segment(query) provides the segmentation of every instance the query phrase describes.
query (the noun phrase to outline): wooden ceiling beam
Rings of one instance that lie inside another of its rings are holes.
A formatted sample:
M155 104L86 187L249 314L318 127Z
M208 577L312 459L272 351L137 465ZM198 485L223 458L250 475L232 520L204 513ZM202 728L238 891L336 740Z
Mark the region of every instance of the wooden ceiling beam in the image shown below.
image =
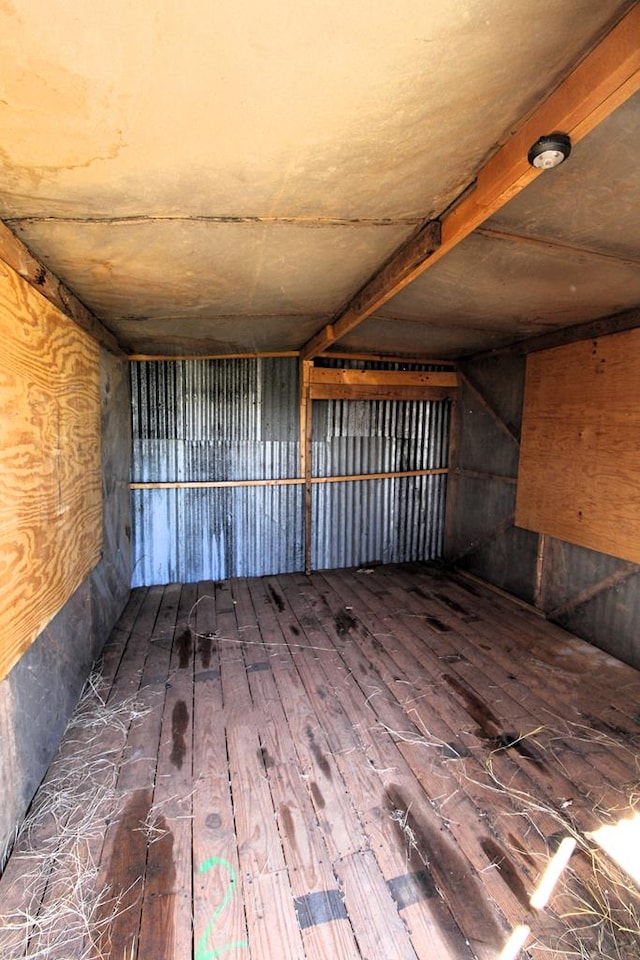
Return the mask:
M390 259L360 290L341 312L302 347L301 356L308 360L322 353L356 327L459 243L532 181L541 171L529 165L527 157L530 146L541 136L555 132L569 134L574 144L585 136L640 88L640 3L635 5L521 125L514 135L495 153L480 171L475 182L456 206L441 216L439 223L428 222L414 238L400 248Z
M121 357L124 353L116 338L66 286L48 269L40 262L4 222L0 221L0 258L43 296L103 346L116 355Z

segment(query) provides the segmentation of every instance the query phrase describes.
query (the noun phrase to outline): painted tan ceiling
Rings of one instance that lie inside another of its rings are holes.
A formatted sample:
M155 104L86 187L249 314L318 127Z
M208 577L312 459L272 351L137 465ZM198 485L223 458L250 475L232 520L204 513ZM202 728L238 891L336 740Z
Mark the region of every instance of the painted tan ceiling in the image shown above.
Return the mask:
M146 353L193 353L299 349L424 222L443 213L522 120L631 5L611 0L458 0L399 0L394 4L361 0L204 2L98 0L94 3L0 0L0 215L33 252L112 330L126 349ZM355 349L455 356L640 305L640 241L635 223L640 190L637 167L639 105L637 95L576 146L568 164L539 178L483 226L346 337L341 345ZM611 259L497 236L500 232L588 247Z

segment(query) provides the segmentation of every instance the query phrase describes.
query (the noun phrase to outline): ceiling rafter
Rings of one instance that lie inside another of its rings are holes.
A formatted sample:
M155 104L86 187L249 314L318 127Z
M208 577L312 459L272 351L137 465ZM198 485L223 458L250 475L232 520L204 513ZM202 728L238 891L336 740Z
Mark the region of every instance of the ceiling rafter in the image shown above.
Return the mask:
M568 133L574 143L584 137L640 88L640 5L635 5L600 42L528 117L514 134L491 158L480 171L475 182L458 204L435 222L428 222L409 242L404 244L337 315L301 347L301 357L310 359L321 354L356 327L459 243L481 224L528 185L541 172L528 164L527 155L530 146L541 136L556 131Z
M539 249L546 249L552 251L561 251L581 258L636 267L640 265L640 259L613 253L609 253L555 239L516 233L509 231L481 226L475 230L475 234L486 238L507 242L523 246L529 246Z

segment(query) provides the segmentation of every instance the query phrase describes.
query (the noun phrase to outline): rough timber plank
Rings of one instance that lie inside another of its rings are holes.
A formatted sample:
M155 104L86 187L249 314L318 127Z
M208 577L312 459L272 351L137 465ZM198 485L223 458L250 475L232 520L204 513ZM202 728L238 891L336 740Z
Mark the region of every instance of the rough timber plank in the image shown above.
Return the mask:
M461 933L444 902L440 898L422 860L417 863L392 817L393 805L388 795L388 784L402 780L420 804L426 799L388 734L378 727L375 707L355 683L348 663L335 663L337 651L330 655L309 659L303 673L308 690L322 691L322 720L328 727L329 741L332 728L347 726L358 731L358 739L350 748L336 751L336 760L361 820L383 877L389 885L403 877L408 902L397 906L410 932L412 942L419 955L447 959L453 954L461 960L470 954ZM288 589L280 579L282 591L307 634L311 631L319 644L332 644L329 636L311 625L316 620L301 598L303 591ZM364 660L358 659L358 673L366 670ZM379 677L373 689L380 693Z
M266 774L272 794L294 897L305 901L311 895L328 896L338 888L326 842L317 824L312 800L302 775L302 768L288 725L275 679L276 673L285 674L282 681L287 685L287 661L291 664L288 650L272 605L263 591L263 582L234 583L238 617L244 628L257 620L253 602L260 611L259 622L262 644L257 643L246 650L250 682L255 698L264 703L268 720L261 733L261 747ZM307 960L324 960L329 956L358 960L360 955L348 917L302 927L302 936ZM266 659L271 669L250 669L263 666Z
M300 622L313 623L313 604L319 600L317 616L340 650L351 678L339 695L346 709L352 704L352 722L358 723L367 763L354 765L345 754L344 773L351 796L356 799L375 853L387 882L402 874L423 870L428 860L434 883L455 916L457 923L479 957L493 958L506 934L507 926L499 922L488 904L474 865L456 855L452 839L446 837L446 823L432 812L430 797L441 795L444 789L442 777L426 793L408 766L400 746L396 746L378 721L381 712L393 728L412 726L396 702L386 698L380 676L368 665L362 651L361 624L352 616L350 629L341 637L330 625L334 620L343 625L344 608L323 597L314 575L312 585L300 583L310 603L310 611L299 610ZM417 938L448 954L453 946L463 958L465 945L443 904L423 902L420 913L414 910L410 922L418 926ZM405 834L394 819L395 811L410 812L411 830L421 820L419 834L426 851L433 851L433 856L411 857L405 841ZM503 902L506 895L499 878L487 877L488 887L496 886ZM375 686L358 689L354 681L362 684L363 667L369 679L375 677ZM487 866L486 858L481 859L481 869ZM371 710L370 720L367 716L368 704ZM417 738L421 731L414 729Z
M410 811L407 822L415 835L422 838L415 851L431 861L451 863L452 874L434 877L437 885L447 896L456 919L464 926L465 910L454 898L461 897L470 904L474 903L473 872L481 876L487 893L499 904L512 924L519 923L528 912L528 895L533 888L535 862L520 854L530 846L515 811L507 802L508 834L496 820L494 807L500 802L482 764L475 760L474 737L459 737L466 718L464 712L447 706L449 699L437 675L425 688L419 682L426 668L399 641L404 635L395 618L390 636L390 625L378 621L374 611L380 608L379 594L368 607L358 602L358 588L366 593L370 583L341 570L340 576L324 574L333 588L349 597L355 619L372 632L368 640L362 629L356 635L359 652L355 658L346 644L343 651L346 659L353 657L353 674L367 693L367 681L362 681L361 657L364 653L375 667L379 694L370 700L388 730L400 730L399 751L424 788L422 799L411 785L411 778L404 776L400 785L391 782L388 793L395 798L398 811ZM546 943L555 942L565 931L547 914L532 925ZM441 819L440 835L429 823L431 806ZM394 761L379 755L375 765L384 771ZM467 919L466 931L480 932L478 922ZM405 700L408 713L395 717L399 702ZM557 832L558 822L548 817L549 832ZM456 848L446 844L447 831L456 839ZM385 740L378 735L372 748L381 749ZM386 632L388 651L380 641ZM386 696L382 695L381 684L386 684ZM462 754L457 760L451 747Z
M469 598L461 587L448 580L440 584L424 572L422 590L433 604L431 610L487 662L490 653L490 661L503 669L494 672L496 683L525 705L555 733L552 746L554 753L575 752L570 741L578 736L581 741L580 756L588 759L588 769L582 769L578 775L584 788L589 785L591 773L623 781L628 767L630 749L636 751L640 743L640 731L636 722L621 710L640 700L640 676L638 672L564 632L551 639L548 624L539 629L537 618L508 601L475 591L472 619L468 614ZM607 728L622 737L622 742L606 737Z
M180 585L165 588L152 586L128 647L131 651L131 662L122 661L119 673L123 674L123 683L114 685L128 694L137 694L140 702L149 712L134 723L129 735L118 779L117 790L124 808L118 819L107 826L99 865L98 884L108 886L113 897L119 900L117 917L106 926L99 944L102 950L114 957L127 956L126 951L137 951L144 890L148 848L145 826L152 804L166 683L169 667L172 638L178 611ZM100 919L104 924L109 914L109 910ZM137 660L140 665L135 669L134 665Z
M494 746L503 746L502 741L517 741L515 748L494 750L492 761L496 774L503 774L508 782L508 758L527 774L528 779L547 795L554 809L564 799L583 796L586 802L583 810L577 802L570 809L581 829L592 829L593 812L589 809L593 805L592 791L597 789L603 801L615 805L619 797L618 791L607 791L607 783L593 777L593 766L580 754L567 750L559 763L554 754L557 717L551 716L543 703L531 693L517 678L504 682L505 674L499 664L449 628L441 631L426 626L419 633L428 637L430 646L444 664L443 674L454 695L476 720L477 702L486 704L493 691L495 709L489 708L485 711L485 733L489 739L498 738ZM394 585L391 592L403 606L405 611L399 619L407 623L407 611L415 624L420 624L434 612L423 597Z
M229 777L220 672L218 628L215 604L215 583L203 582L198 585L198 603L191 621L195 628L196 644L193 727L193 773L194 779L193 816L193 916L195 955L197 960L207 957L207 951L235 945L238 957L249 960L247 928L243 903L238 890L239 864Z
M332 861L365 848L367 844L363 829L338 768L332 747L323 728L324 703L318 694L312 699L309 695L309 688L304 682L303 675L305 660L319 656L323 651L314 649L314 637L309 633L295 635L289 623L284 629L286 639L292 643L292 667L287 671L288 684L285 691L280 687L283 704L293 739L296 745L302 770L310 791L318 822L325 835ZM276 579L266 578L269 592L268 601L284 611L284 603ZM324 648L328 647L325 639Z
M578 691L567 685L565 699L576 712L590 704L594 722L609 716L616 683L633 699L640 691L635 672L585 648L586 669L579 670L581 643L571 641L566 658L562 650L567 634L474 585L472 592L432 568L407 564L365 576L348 571L199 585L200 601L190 617L191 636L184 636L185 621L193 606L193 587L153 588L136 593L106 661L114 706L132 697L154 709L131 724L126 750L122 751L123 733L110 728L100 744L126 754L117 785L122 812L106 831L99 882L108 875L134 885L121 905L130 908L111 925L112 958L207 960L226 954L240 960L284 957L293 960L383 960L496 960L512 924L525 920L534 930L526 949L527 960L566 960L569 955L636 960L637 942L614 946L603 922L588 914L561 922L557 914L576 906L570 891L593 878L593 865L585 851L573 855L567 874L568 887L553 896L551 910L536 918L526 910L529 894L580 798L576 780L587 761L603 765L600 790L634 784L638 769L625 723L608 733L614 754L608 771L599 744L577 738L570 744L578 756L563 764L559 774L490 741L493 731L564 711L562 678L578 678ZM342 826L362 847L346 854L331 835L332 821L319 805L308 774L331 770L324 810L347 800ZM188 729L174 722L174 705L193 696L193 776L190 780ZM143 823L153 810L164 817L173 842L148 843ZM192 849L186 838L192 824L173 801L186 788L195 789ZM523 817L511 788L528 790L537 813ZM576 788L570 807L548 814L566 782ZM53 948L46 960L80 960L80 951ZM565 931L582 923L593 926L582 930L583 949ZM170 762L180 738L185 739L182 768ZM492 772L509 783L510 791L496 793ZM52 885L43 901L55 910L57 888ZM99 861L102 837L86 854ZM186 904L193 888L193 932ZM557 747L545 742L544 763ZM545 656L534 663L531 658L538 646Z
M40 904L47 886L50 870L40 868L37 880L32 873L33 853L27 854L35 849L42 849L53 840L61 825L59 820L48 816L26 835L19 836L13 853L0 880L0 957L23 957L30 935L12 928L13 919L23 908L25 903L30 903L33 907ZM111 686L146 594L145 588L132 594L113 633L109 646L106 651L101 671L101 691ZM94 734L88 727L82 732L76 732L73 742L63 741L47 772L40 789L47 790L57 777L61 768ZM117 737L110 737L108 746L115 746ZM37 794L31 812L37 807L39 799Z
M249 939L258 957L272 955L294 960L303 960L304 954L300 932L295 921L294 900L289 881L270 791L266 778L259 732L266 720L260 705L254 705L249 687L243 648L243 635L238 629L232 594L226 583L216 588L222 686L232 795L238 843L238 852Z
M519 892L525 906L528 894L525 890L528 864L539 872L549 855L543 837L551 837L550 844L564 823L570 833L573 816L559 800L567 794L549 797L546 781L533 785L518 771L518 780L505 767L505 750L493 751L489 757L491 777L487 782L486 770L479 766L474 772L472 756L448 765L453 772L461 774L458 798L455 791L448 795L442 808L461 847L473 861L473 842L477 829L466 840L458 825L465 822L490 824L492 832L482 840L482 850L505 876L506 880ZM541 948L543 957L549 945L573 935L557 931L550 917L542 917L532 926L546 946ZM428 791L429 766L424 764L424 749L408 741L400 747L420 779L427 778L425 785ZM425 705L424 724L430 726L430 733L434 733L434 713L442 712L442 706L451 700L442 690ZM374 591L370 580L362 589L372 590L372 607L379 606L382 598L386 609L394 609L392 591L385 592L379 587ZM584 879L589 880L591 873L590 858L579 856L574 859L574 869ZM568 902L565 897L556 894L553 903L558 912L575 910L576 902ZM393 634L409 643L410 630L404 631L395 612L393 618ZM472 798L478 809L478 815L462 815L467 796ZM424 673L426 660L422 659L420 663L414 664L411 675L419 677ZM409 594L403 590L403 610L408 607ZM535 832L527 835L526 825L535 821ZM499 781L508 784L506 789L495 789ZM518 801L516 807L510 806L511 795ZM483 782L490 792L483 798ZM342 575L337 583L342 586L346 578ZM355 603L360 617L363 611ZM453 657L456 663L460 655L456 653ZM423 617L412 623L425 622ZM487 723L481 715L479 723ZM504 900L498 896L497 901L504 904ZM523 817L522 810L531 812Z
M509 652L526 667L527 681L530 672L537 689L548 690L548 681L570 693L569 705L581 714L592 712L595 698L600 716L606 716L613 728L617 729L621 726L629 732L638 732L634 706L640 696L640 672L571 634L562 628L529 615L507 599L499 597L478 584L472 584L461 578L446 580L446 592L467 605L470 601L491 627L503 638L507 629L512 640Z
M147 834L149 843L137 960L170 960L179 955L191 938L192 870L192 725L194 690L193 673L194 636L185 621L196 599L196 585L184 585L181 590L173 638L152 805L149 815Z
M358 916L362 920L358 928L359 945L362 955L369 960L416 960L416 955L402 920L398 913L390 892L382 877L371 851L362 851L337 861L335 868L341 882L347 910L351 916Z
M112 686L121 661L126 652L129 640L146 595L147 589L141 587L131 591L126 606L113 630L98 662L98 666L102 682L107 686Z
M345 764L340 763L345 746L341 730L335 735L336 725L352 729L349 719L339 710L324 674L313 669L311 665L328 658L334 671L340 659L325 635L321 637L323 643L317 644L318 632L314 631L308 618L304 620L304 630L296 625L296 612L294 606L289 612L286 592L274 578L253 583L252 590L261 625L269 617L278 624L287 638L292 652L288 663L286 653L275 656L272 662L272 670L284 701L289 701L293 670L297 667L310 701L314 704L319 724L323 725L330 714L335 720L328 726L334 730L334 737L329 736L325 752L321 753L316 739L311 747L321 766L327 765L332 751L328 744L332 741L340 745L335 756L336 768L341 772L348 792L349 808L354 798L348 777L349 757L356 748L361 753L359 741L350 738L348 749L344 752ZM357 899L353 897L354 913L347 912L361 951L372 935L368 913L355 910ZM398 956L414 956L414 951L406 939L406 927L401 926L403 937L394 944ZM333 858L333 871L339 879L342 875L341 864L358 856L358 852ZM355 837L360 837L365 842L362 819L353 813L351 828ZM407 873L404 852L399 853L390 876ZM396 929L398 914L395 904L391 901L392 917L386 921L389 928ZM384 878L377 866L376 885L384 888ZM431 952L433 960L450 956L449 952L441 954ZM382 897L389 906L389 890L385 887ZM438 936L431 936L430 945L438 942ZM421 927L419 918L415 918L417 929ZM276 619L275 608L283 615ZM461 960L466 955L460 951Z
M449 638L468 663L475 663L480 671L499 692L500 703L514 716L514 701L527 712L531 729L544 727L539 736L549 759L555 758L560 768L570 775L578 791L601 796L602 800L614 804L616 792L606 795L606 784L623 782L629 761L628 751L640 743L640 732L631 719L626 723L619 713L614 715L616 732L621 733L626 725L626 744L605 740L606 720L601 725L592 713L611 713L611 706L602 698L607 689L606 666L617 681L611 692L612 703L619 699L620 683L626 675L639 696L640 682L635 671L601 654L599 676L603 679L596 690L585 670L594 649L582 643L584 654L580 659L578 643L573 649L566 644L573 639L566 635L550 646L548 632L542 631L538 644L527 628L539 631L534 618L521 609L513 616L514 606L506 601L500 603L501 615L497 623L491 605L487 617L480 616L481 606L476 604L473 622L469 623L454 608L466 599L457 600L455 589L448 583L439 589L437 581L427 575L416 581L416 575L412 575L413 587L400 572L399 586L405 586L411 595L412 610L422 610L421 616L435 615L449 630L434 640L440 642ZM536 668L536 656L546 657L547 662L540 662L541 671ZM576 752L572 743L578 736L581 741L580 751ZM596 725L596 729L590 729L590 718ZM573 668L579 664L581 668L576 675Z

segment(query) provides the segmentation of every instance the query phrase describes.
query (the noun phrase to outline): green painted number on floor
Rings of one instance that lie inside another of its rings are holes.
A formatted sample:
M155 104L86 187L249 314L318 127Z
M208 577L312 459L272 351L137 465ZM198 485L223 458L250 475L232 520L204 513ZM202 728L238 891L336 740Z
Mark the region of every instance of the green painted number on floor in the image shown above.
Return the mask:
M214 960L230 950L247 948L249 943L245 940L223 945L217 948L208 948L207 944L217 921L223 911L231 900L234 894L236 879L235 871L229 862L219 857L213 857L206 860L199 868L199 873L205 873L218 865L228 873L229 879L228 886L220 903L217 907L203 934L196 945L195 960Z

